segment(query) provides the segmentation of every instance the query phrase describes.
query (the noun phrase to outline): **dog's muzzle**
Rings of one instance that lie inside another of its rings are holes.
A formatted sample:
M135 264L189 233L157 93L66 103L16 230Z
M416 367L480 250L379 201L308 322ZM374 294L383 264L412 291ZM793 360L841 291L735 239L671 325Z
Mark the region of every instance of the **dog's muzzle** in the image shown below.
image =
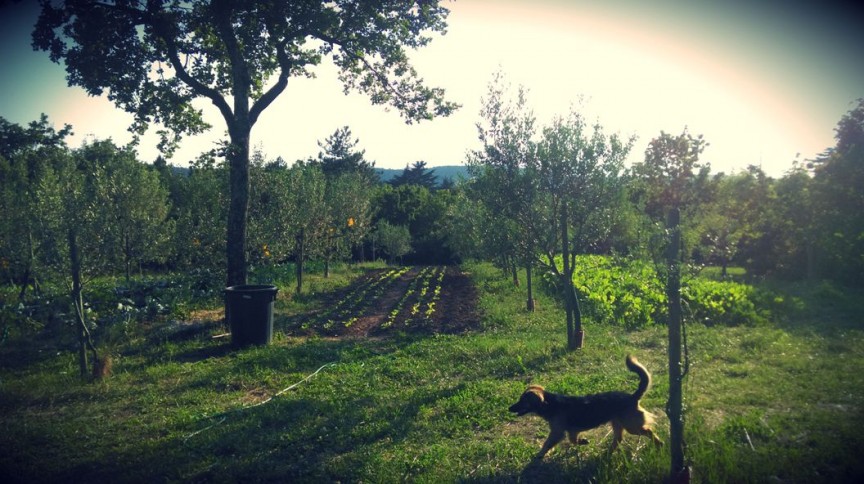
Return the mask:
M527 409L522 406L518 403L509 407L509 411L518 415L516 416L522 416L530 412L531 411Z

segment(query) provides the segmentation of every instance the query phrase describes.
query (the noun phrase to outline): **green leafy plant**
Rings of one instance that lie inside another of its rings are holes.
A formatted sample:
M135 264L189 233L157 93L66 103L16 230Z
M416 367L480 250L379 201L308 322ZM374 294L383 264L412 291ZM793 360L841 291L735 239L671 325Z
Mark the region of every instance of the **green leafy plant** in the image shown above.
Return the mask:
M662 283L652 265L646 262L632 259L585 255L578 257L574 274L574 280L579 294L584 301L585 313L598 322L631 328L644 327L660 322L665 312L665 296Z
M593 255L584 255L577 258L574 281L582 306L583 314L598 323L614 325L632 329L665 323L666 307L665 283L651 262L633 259ZM732 281L720 281L698 276L689 276L683 281L681 291L686 316L695 321L710 325L748 325L763 324L780 316L790 304L785 303L783 298L767 289Z
M682 298L693 319L708 325L753 325L766 323L772 318L771 303L774 298L765 290L761 290L749 285L730 281L718 281L701 278L692 278L682 286Z

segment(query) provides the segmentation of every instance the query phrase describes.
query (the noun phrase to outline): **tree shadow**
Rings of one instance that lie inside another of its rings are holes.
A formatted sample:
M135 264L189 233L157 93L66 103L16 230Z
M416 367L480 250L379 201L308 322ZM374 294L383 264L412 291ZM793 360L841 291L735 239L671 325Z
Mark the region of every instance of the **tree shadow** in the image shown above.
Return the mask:
M545 460L531 459L520 472L500 473L482 477L461 479L457 482L477 484L523 483L532 484L545 484L563 482L596 482L604 459L609 458L604 454L587 457L579 457L574 459L550 459L548 456Z
M0 367L13 372L23 371L30 367L42 364L56 357L59 352L68 352L73 354L77 350L75 342L38 336L30 339L21 337L7 340L0 347Z
M153 428L151 436L135 442L105 437L106 446L121 440L123 446L95 453L99 459L83 456L77 462L57 463L54 471L46 470L46 481L92 481L108 479L112 482L170 480L197 481L311 481L376 480L364 474L374 465L403 465L405 475L411 475L410 464L404 462L405 455L381 457L391 452L403 452L400 444L424 431L418 424L420 413L458 395L476 378L512 379L514 375L540 372L566 354L566 348L556 345L552 350L517 363L503 349L483 355L508 361L508 367L496 366L485 369L461 383L455 383L444 388L405 385L401 394L383 386L377 394L336 385L326 391L338 392L338 397L321 400L295 391L261 405L244 407L214 415L186 415L183 409L166 413L162 428ZM192 376L158 380L153 386L146 381L132 390L151 400L157 384L165 405L184 405L184 401L195 401L199 391L213 392L217 386L240 380L251 364L257 368L308 375L326 363L350 362L353 367L362 367L368 361L400 350L432 334L395 332L382 338L322 337L276 339L273 345L236 351L228 338L212 339L210 327L166 339L165 335L151 336L129 351L139 358L126 369L135 375L159 360L195 364L166 370L178 375L195 371ZM554 461L527 467L521 474L499 476L504 480L537 482L543 477L570 479L575 471L565 463ZM285 321L276 316L273 327L283 327ZM374 387L384 381L370 378L368 385ZM208 365L206 359L223 358L218 364ZM381 464L380 460L389 458L401 464ZM150 417L141 419L149 426L157 426ZM124 399L135 402L139 397L123 394ZM198 412L208 406L191 406Z
M811 283L781 284L770 290L776 294L775 303L776 323L779 328L794 334L816 334L830 338L843 337L846 331L864 329L860 316L864 311L864 292L861 288L843 287L824 282L819 284Z
M226 338L215 344L192 349L174 355L172 360L183 363L194 363L209 359L227 356L236 350Z
M51 479L89 481L107 479L113 482L171 480L194 481L235 481L244 480L290 482L322 482L360 479L365 457L377 454L382 447L401 443L415 431L417 416L421 409L441 399L446 399L463 390L462 384L435 392L417 392L410 396L372 398L345 394L343 399L334 403L311 398L275 399L263 405L228 412L200 421L186 429L185 433L156 443L146 442L134 448L118 449L99 461L81 461Z
M167 436L143 439L139 442L125 442L123 447L101 452L98 460L83 457L76 463L57 464L45 477L53 481L107 479L113 482L166 480L219 481L253 480L260 481L302 481L373 480L363 474L381 463L369 464L370 459L381 459L381 453L402 451L404 441L423 434L421 413L465 391L471 380L438 388L402 386L400 393L386 386L387 378L379 380L370 373L367 385L374 390L358 391L335 383L329 387L303 391L302 387L257 406L267 395L250 393L250 405L213 415L179 416L184 412L167 412L164 430L155 430ZM218 364L195 368L193 375L161 390L166 404L193 399L202 391L211 392L247 371L248 365L254 364L258 371L272 370L310 375L326 363L349 362L353 368L361 368L373 360L397 351L428 335L405 334L381 339L317 338L282 341L270 346L246 349ZM169 355L172 362L197 363L211 358L231 356L234 352L226 338ZM556 356L549 354L524 363L530 367L541 367ZM153 398L153 386L143 385L139 390L142 397ZM337 392L335 399L330 393L326 399L315 398L315 391ZM134 401L139 398L125 393L123 399ZM151 358L163 358L156 354L144 358L143 365ZM562 475L553 469L548 475Z

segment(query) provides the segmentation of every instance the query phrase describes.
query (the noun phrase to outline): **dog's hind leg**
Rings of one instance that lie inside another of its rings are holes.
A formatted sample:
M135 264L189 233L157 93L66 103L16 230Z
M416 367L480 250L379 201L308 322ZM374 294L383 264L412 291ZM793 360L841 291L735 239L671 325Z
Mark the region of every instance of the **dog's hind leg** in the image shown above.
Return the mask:
M619 444L623 439L623 432L624 428L622 424L616 420L612 420L613 432L613 442L609 452L614 452L617 448Z
M589 444L589 443L588 439L582 438L578 438L578 432L571 431L569 432L568 433L570 442L574 445L585 445Z

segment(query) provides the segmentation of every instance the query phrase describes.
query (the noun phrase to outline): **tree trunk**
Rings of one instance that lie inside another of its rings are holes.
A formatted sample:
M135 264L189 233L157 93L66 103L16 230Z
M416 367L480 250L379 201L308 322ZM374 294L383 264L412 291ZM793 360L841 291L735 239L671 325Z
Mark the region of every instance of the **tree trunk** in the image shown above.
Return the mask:
M568 278L569 284L568 286L571 299L571 307L574 330L574 347L571 349L582 349L584 342L584 332L582 328L581 311L577 292L573 283L573 277L572 273L574 269L573 265L571 263L571 274Z
M530 261L526 263L526 276L527 296L527 300L526 309L530 312L534 312L536 308L535 301L533 297L532 269L532 264Z
M72 286L70 295L74 309L79 346L78 350L80 375L82 379L87 377L88 373L88 361L86 343L87 330L84 315L81 275L81 263L79 250L77 244L77 234L72 228L68 232L68 236L70 267L72 282Z
M814 280L816 277L816 252L813 244L807 239L805 239L806 268L806 278L809 280Z
M561 227L563 270L561 277L561 287L565 308L567 331L567 348L570 350L578 349L580 346L577 340L577 330L574 319L575 314L573 284L572 279L573 271L571 263L569 243L568 222L569 216L566 202L562 202L560 223Z
M297 284L296 289L296 293L299 294L302 292L303 278L305 254L305 229L301 228L296 237L297 245L296 268L295 266Z
M226 155L229 166L229 203L226 251L227 267L227 286L247 284L246 240L250 184L249 171L249 158L251 129L258 115L250 113L250 96L252 85L249 67L243 55L242 46L234 31L232 21L235 4L228 0L214 0L211 5L215 18L216 34L222 41L230 61L231 79L231 98L233 102L233 110L228 108L224 98L214 97L205 92L219 108L227 125L230 142Z
M682 482L687 474L684 465L683 434L682 375L681 357L682 349L682 316L680 294L680 251L681 236L679 224L680 215L677 208L673 208L668 215L667 226L671 236L667 254L669 273L667 281L667 293L669 317L668 331L669 347L669 397L667 412L670 422L670 447L671 459L670 476L672 482Z
M570 252L567 241L569 237L567 233L567 217L565 209L562 206L561 213L561 257L564 263L564 270L561 275L561 289L564 300L564 313L567 318L567 348L573 350L573 313L570 307L571 300L569 287L574 283L570 278Z
M252 126L242 126L242 123L236 122L235 128L231 130L231 142L227 155L229 166L229 204L226 251L227 265L227 286L232 286L246 284L247 278L246 242L250 182L249 173L249 137Z
M35 268L35 264L36 256L35 252L32 228L28 227L28 256L20 291L18 297L19 301L23 301L26 294L27 285L32 283L33 289L36 295L40 295L40 290ZM14 281L14 277L10 279Z
M124 235L124 248L125 270L125 276L126 284L129 285L131 278L131 252L130 241L128 235Z

